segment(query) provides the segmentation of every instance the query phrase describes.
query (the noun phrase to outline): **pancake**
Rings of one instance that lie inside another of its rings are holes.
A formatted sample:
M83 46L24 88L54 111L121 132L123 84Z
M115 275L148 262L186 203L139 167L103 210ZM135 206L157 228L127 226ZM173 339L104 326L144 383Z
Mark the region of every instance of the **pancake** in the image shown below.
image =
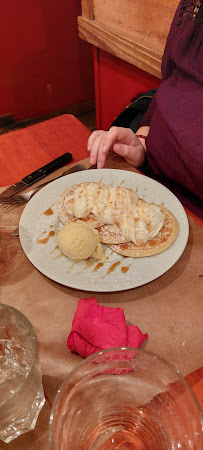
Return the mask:
M127 241L117 224L112 224L114 225L104 225L97 228L97 230L99 234L100 242L107 244L116 244L123 243L127 242Z
M59 218L63 225L64 225L70 222L74 222L78 220L78 218L67 213L64 202L68 200L74 193L78 186L80 186L79 183L78 185L74 185L66 189L60 196L56 203L56 211ZM79 219L81 220L86 223L87 223L94 228L98 227L102 225L102 223L96 219L94 215L90 213L87 217Z
M132 242L123 243L112 245L110 243L109 247L115 252L124 256L136 258L134 257L145 257L154 255L162 252L168 248L175 240L178 234L179 230L179 226L178 222L173 214L168 210L162 207L161 209L165 215L165 220L163 226L157 235L153 239L148 241L144 244L139 246L136 245Z

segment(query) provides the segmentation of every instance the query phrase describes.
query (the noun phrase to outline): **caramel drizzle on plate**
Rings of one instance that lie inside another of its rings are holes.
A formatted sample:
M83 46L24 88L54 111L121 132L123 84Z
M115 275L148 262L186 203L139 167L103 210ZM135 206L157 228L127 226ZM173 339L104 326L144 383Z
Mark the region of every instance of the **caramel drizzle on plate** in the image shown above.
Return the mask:
M44 212L43 214L49 216L54 214L54 213L51 207L49 208L45 211Z
M41 244L45 244L49 241L50 237L54 236L55 235L55 231L50 231L47 237L43 239L37 239L37 243ZM46 232L41 233L43 234Z

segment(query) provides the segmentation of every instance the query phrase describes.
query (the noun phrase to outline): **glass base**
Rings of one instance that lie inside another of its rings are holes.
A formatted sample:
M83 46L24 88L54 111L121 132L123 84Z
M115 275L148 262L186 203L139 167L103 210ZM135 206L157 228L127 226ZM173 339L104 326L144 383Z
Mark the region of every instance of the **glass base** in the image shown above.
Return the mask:
M30 411L23 417L17 419L12 421L4 430L0 430L0 438L3 442L8 443L20 435L26 432L30 431L34 429L38 418L38 416L45 402L45 398L43 388L38 392L38 393L35 398Z

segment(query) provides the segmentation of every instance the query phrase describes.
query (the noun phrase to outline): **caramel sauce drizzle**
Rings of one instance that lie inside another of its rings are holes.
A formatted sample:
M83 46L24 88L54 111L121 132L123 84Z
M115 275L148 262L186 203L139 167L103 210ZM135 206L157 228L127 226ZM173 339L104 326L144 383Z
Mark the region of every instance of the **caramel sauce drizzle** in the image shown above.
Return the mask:
M37 243L42 244L46 244L50 238L51 237L55 235L55 231L50 231L47 237L43 239L37 239ZM43 234L46 232L41 233Z
M152 247L156 246L157 244L158 243L154 240L149 240L151 241L148 241L149 246Z
M51 207L49 208L45 211L44 212L43 214L47 216L53 215L54 213Z
M110 255L106 257L108 261L113 253L113 251L110 252L112 253L108 254Z
M77 263L77 261L75 261L71 266L69 270L67 270L67 273L71 273L70 272L74 267Z
M59 249L58 245L56 245L50 253L51 254L55 252L55 251Z
M88 269L88 268L93 266L94 265L94 261L86 260L85 263L86 265L85 270Z
M50 253L52 253L58 249L59 249L59 246L57 244L55 247Z
M47 231L44 231L39 235L41 236L47 233L45 232Z
M120 261L116 261L118 262L113 263L109 268L107 271L107 272L102 278L102 279L104 278L114 271L119 264L120 266Z
M118 262L113 263L109 268L107 272L107 275L113 272L118 265L120 265L120 261L116 261Z
M81 269L82 270L74 275L79 275L81 273L85 270L86 270L90 267L92 267L95 263L95 261L87 260L82 261L85 263L85 266ZM75 262L77 263L80 261Z
M93 272L95 272L101 268L104 264L103 262L99 262L99 264L98 262L93 270Z
M54 257L54 259L58 259L64 255L61 253L59 254L58 255Z
M129 249L128 248L128 244L126 243L127 244L124 243L122 244L120 244L120 248L123 250Z
M84 262L85 264L81 271L77 273L75 273L75 275L79 275L80 274L85 270L86 270L91 267L95 264L95 262L90 260L85 260ZM119 266L121 262L119 260L111 265L107 271L107 272L102 278L102 279L104 278L111 273ZM93 271L94 272L98 271L100 268L104 266L104 263L102 262L98 262L94 268ZM121 267L121 271L123 274L127 273L132 263L127 266ZM71 266L69 270L67 270L67 273L70 273L73 268L77 265L79 261L75 261Z
M123 274L127 273L131 265L130 263L129 266L125 266L121 267L121 271Z

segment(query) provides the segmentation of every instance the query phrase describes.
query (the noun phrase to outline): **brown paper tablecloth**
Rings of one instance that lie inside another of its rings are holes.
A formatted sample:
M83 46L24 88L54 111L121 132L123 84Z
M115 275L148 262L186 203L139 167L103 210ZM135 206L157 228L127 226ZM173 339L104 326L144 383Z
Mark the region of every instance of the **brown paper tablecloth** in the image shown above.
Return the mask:
M34 326L38 339L43 381L47 401L40 414L34 431L24 434L9 444L0 443L0 450L10 449L43 450L48 449L48 424L51 405L59 387L70 370L81 360L80 356L71 353L67 348L66 343L79 298L92 296L92 293L65 287L45 277L32 265L22 251L18 237L11 237L10 232L17 226L23 207L14 208L6 210L0 207L0 222L2 246L9 245L2 261L0 274L1 292L0 298L2 303L14 306L25 314ZM189 240L184 252L176 264L166 273L149 284L123 292L93 294L101 305L113 307L122 307L127 321L139 327L143 333L149 333L149 338L146 344L146 349L159 355L175 366L184 376L200 368L203 362L203 355L202 338L203 332L202 309L202 283L203 279L202 268L203 259L202 248L202 228L192 217L188 216L190 229ZM135 170L114 154L108 161L106 166L120 169Z

